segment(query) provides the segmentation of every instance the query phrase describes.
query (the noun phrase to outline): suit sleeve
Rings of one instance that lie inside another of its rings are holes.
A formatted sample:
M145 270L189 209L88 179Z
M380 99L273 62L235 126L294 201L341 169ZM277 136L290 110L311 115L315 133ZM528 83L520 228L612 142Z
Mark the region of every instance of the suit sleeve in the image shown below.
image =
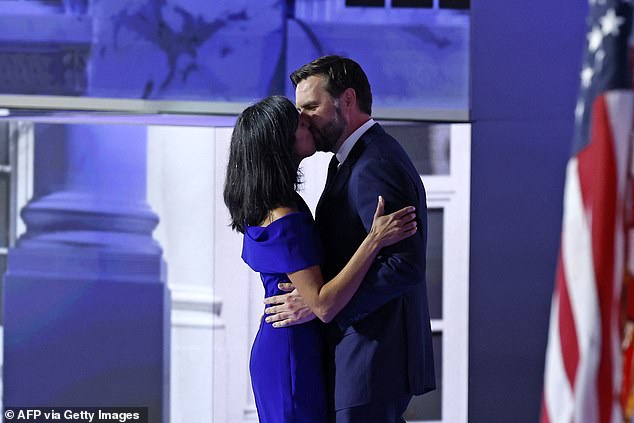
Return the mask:
M415 205L417 213L418 230L416 234L396 244L382 249L369 270L360 288L347 305L336 318L336 322L342 329L362 319L391 300L406 293L415 286L425 282L427 215L424 189L417 189L421 181L414 181L412 176L403 166L388 159L372 159L359 164L349 183L349 198L358 211L359 216L367 232L371 228L379 194L385 198L385 214L393 212L406 206Z

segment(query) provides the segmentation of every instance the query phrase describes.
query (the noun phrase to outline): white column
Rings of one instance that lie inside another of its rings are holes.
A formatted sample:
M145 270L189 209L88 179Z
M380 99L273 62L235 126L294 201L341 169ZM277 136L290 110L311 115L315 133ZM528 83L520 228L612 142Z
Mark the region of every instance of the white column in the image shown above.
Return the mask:
M148 408L149 419L154 422L166 422L168 413L169 327L165 324L169 313L169 292L166 288L161 246L150 236L159 219L146 202L146 145L145 132L134 126L40 124L35 128L35 168L33 197L21 212L27 228L10 252L4 290L4 405L25 407L46 404L62 407L141 405Z
M148 172L149 202L161 217L155 236L163 246L168 269L168 282L172 293L171 422L226 422L226 417L226 367L225 326L220 316L222 303L214 294L214 261L215 249L221 247L214 243L215 227L215 185L213 128L171 127L149 127L148 132Z

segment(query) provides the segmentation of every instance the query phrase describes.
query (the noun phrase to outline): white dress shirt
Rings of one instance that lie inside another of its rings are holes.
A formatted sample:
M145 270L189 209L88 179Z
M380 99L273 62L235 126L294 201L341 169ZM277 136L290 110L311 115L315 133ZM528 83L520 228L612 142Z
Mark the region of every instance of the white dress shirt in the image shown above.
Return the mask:
M343 163L356 143L365 132L376 123L371 117L369 120L362 125L356 130L345 140L336 153L337 160L339 161L339 167Z

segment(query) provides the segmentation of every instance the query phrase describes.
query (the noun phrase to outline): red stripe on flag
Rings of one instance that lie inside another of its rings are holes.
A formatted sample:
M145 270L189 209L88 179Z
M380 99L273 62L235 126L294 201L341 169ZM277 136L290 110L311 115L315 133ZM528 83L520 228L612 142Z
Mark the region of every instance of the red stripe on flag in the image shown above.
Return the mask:
M590 143L578 155L578 168L583 197L583 201L586 211L591 216L592 251L600 315L601 338L600 343L600 359L597 378L597 386L600 422L609 423L611 418L613 395L613 383L611 341L614 270L614 246L616 225L617 189L616 163L613 142L605 96L600 94L593 103Z
M567 285L563 268L563 259L560 251L556 279L556 288L559 293L559 311L558 320L562 357L565 371L571 387L574 387L579 359L579 351L578 342L573 312L571 304Z
M550 421L548 413L546 406L546 400L544 396L544 394L542 394L541 417L540 422L541 423L550 423Z

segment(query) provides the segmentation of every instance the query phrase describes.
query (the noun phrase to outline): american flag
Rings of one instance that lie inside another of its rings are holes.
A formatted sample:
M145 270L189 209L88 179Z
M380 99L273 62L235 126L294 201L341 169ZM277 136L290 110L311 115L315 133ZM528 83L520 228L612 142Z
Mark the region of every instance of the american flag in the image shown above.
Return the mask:
M541 419L541 423L623 423L624 415L619 401L623 382L621 299L625 274L626 228L627 219L625 213L629 181L634 98L631 91L632 81L628 58L629 50L628 44L632 18L632 6L629 1L606 0L590 0L585 57L580 76L581 88L575 113L576 123L572 154L567 165L561 243L551 309L549 335L547 346Z

